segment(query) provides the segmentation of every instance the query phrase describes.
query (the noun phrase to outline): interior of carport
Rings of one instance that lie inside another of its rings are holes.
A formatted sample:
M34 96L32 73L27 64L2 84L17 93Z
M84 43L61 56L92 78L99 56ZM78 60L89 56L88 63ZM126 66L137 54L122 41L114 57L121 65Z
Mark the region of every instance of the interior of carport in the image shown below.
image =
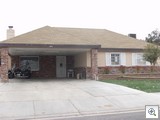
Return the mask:
M27 61L29 64L31 68L32 72L32 78L76 78L78 79L83 78L87 78L91 75L86 74L86 72L90 70L91 65L90 50L92 49L88 48L54 48L50 47L48 48L44 48L36 47L38 48L32 47L34 48L25 47L27 48L17 47L13 47L9 48L10 61L9 68L11 68L15 65L16 67L20 67Z

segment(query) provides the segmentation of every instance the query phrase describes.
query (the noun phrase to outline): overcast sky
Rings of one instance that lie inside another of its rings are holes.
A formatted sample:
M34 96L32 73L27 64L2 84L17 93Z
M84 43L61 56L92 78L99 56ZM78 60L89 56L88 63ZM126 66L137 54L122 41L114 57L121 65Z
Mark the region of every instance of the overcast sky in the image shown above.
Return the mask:
M6 39L6 30L9 25L13 25L16 32L16 36L47 25L54 27L65 27L88 28L99 28L106 29L126 35L129 33L136 33L138 39L144 39L149 33L157 28L160 29L160 0L0 0L0 40Z

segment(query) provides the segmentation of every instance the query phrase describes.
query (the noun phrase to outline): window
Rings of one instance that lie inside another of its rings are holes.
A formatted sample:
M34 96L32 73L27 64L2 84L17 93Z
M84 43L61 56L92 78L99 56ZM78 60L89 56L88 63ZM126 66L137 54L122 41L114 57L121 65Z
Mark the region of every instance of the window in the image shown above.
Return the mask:
M23 68L27 66L31 67L31 70L34 71L38 71L39 69L39 57L37 56L21 56L20 59L20 66Z
M114 54L116 53L112 54L111 55L111 65L120 65L120 54Z
M119 53L115 52L111 52L113 53L106 52L106 66L115 66L126 65L126 53L121 53L117 52Z
M146 65L150 65L150 63L144 60L143 57L143 53L132 53L132 65L138 65L142 66Z
M146 65L146 62L143 58L143 54L141 53L137 53L137 58L136 62L137 60L137 65Z

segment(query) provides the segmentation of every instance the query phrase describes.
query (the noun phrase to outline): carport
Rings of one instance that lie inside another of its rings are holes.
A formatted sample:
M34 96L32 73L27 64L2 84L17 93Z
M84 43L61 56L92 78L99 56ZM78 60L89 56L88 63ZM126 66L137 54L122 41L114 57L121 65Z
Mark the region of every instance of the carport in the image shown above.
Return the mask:
M97 45L52 45L24 44L7 44L3 43L5 44L0 44L1 46L1 77L2 81L8 81L7 73L8 69L11 69L13 65L16 65L16 67L19 67L26 62L28 62L31 68L32 72L32 78L73 78L84 79L88 78L91 79L95 79L95 70L96 65L94 64L97 58L95 54L97 54Z

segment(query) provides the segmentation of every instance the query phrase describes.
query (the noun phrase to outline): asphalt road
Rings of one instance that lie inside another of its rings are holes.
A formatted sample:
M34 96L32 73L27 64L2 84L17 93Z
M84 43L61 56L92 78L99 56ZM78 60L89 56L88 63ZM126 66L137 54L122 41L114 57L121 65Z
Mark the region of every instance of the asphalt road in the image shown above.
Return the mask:
M114 114L110 115L112 114L108 115L104 115L92 116L79 117L71 118L57 119L53 119L56 120L146 120L145 115L145 111L141 112L136 112L128 113ZM160 111L159 112L160 114Z

